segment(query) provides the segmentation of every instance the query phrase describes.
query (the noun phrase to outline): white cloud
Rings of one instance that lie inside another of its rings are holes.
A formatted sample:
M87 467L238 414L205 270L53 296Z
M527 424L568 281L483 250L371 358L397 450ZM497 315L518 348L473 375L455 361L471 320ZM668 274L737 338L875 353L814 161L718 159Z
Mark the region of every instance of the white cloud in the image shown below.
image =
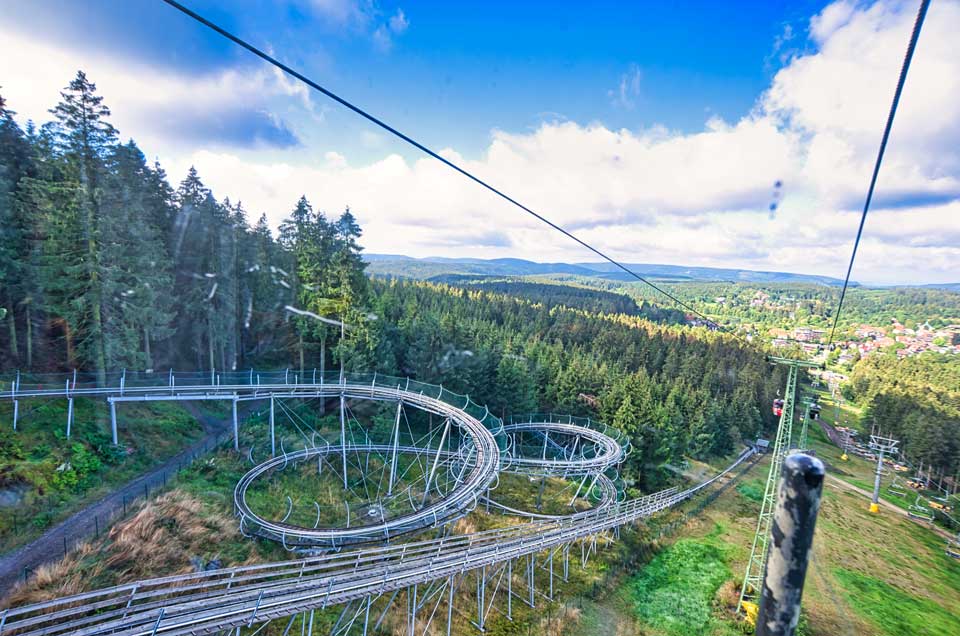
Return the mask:
M712 118L701 132L681 135L656 127L639 131L611 130L599 124L547 123L528 135L496 131L483 158L467 161L448 148L444 155L594 244L625 260L781 269L839 276L843 273L913 17L910 6L879 4L860 10L833 4L811 21L811 32L820 45L815 53L795 57L778 73L752 113L735 123ZM394 154L368 165L352 166L338 154L318 166L261 165L227 154L200 152L188 158L219 193L239 193L254 210L266 209L277 224L303 190L319 207L335 213L349 204L365 226L365 243L371 251L426 255L521 256L538 260L588 260L593 256L432 159L408 161ZM960 109L957 104L960 59L954 53L954 35L960 28L960 3L942 1L933 6L919 45L878 186L877 205L868 222L854 278L890 283L955 280L960 269ZM634 97L639 91L638 69L630 70L611 97ZM778 179L785 194L772 221L767 214ZM934 203L924 206L917 202L926 196Z
M374 30L372 37L373 42L376 49L384 53L388 52L392 49L393 41L390 31L386 25L381 25Z
M0 38L9 54L0 56L0 75L3 79L3 93L20 118L43 122L53 119L48 110L60 100L59 92L71 80L78 69L84 70L113 112L111 120L124 135L134 134L144 149L163 154L180 146L185 139L225 146L254 144L259 141L272 145L286 146L296 142L295 136L268 106L272 98L295 98L304 108L313 109L307 88L287 78L277 70L264 66L257 69L231 69L203 75L182 75L88 51L75 50L34 38L24 33L3 31L0 27Z
M325 17L331 21L339 25L365 25L369 19L369 15L362 4L356 0L310 0L310 3L317 13Z
M914 19L914 7L893 3L878 3L865 10L843 15L842 25L832 27L817 54L800 57L778 73L761 106L785 124L809 137L803 178L825 201L842 206L861 200L872 168ZM956 56L956 34L960 24L960 3L942 1L932 7L922 33L894 125L879 184L881 191L905 195L932 191L960 193L960 101L960 56ZM837 15L837 5L830 5L820 16ZM837 17L827 19L832 25L841 22ZM828 33L822 25L819 32Z
M375 47L382 52L388 52L392 49L395 37L403 34L409 26L409 22L403 10L398 8L395 14L375 29L372 36Z
M552 121L527 134L494 131L484 156L467 160L448 148L442 154L602 249L628 261L776 269L842 276L913 20L913 7L890 1L858 9L841 1L812 19L809 31L817 50L790 58L750 113L736 122L712 118L699 133L677 133L655 126L638 130L612 130L602 125ZM351 205L365 229L364 243L370 251L453 256L515 256L541 260L591 261L596 257L431 158L411 160L392 153L365 165L354 165L333 148L315 148L312 161L271 162L255 154L200 144L174 146L157 114L184 102L215 110L227 101L260 100L263 93L309 103L300 86L266 71L260 74L229 72L206 78L162 77L109 60L78 60L72 52L41 46L22 37L8 48L30 57L0 59L0 76L12 107L41 120L58 97L53 84L35 78L81 66L98 82L121 130L136 137L150 156L159 150L170 175L181 175L192 164L217 195L243 201L253 217L265 210L276 226L303 193L331 214ZM960 76L960 56L956 55L955 35L960 29L960 1L942 0L931 5L896 121L853 277L874 282L942 282L960 279ZM609 96L623 107L634 104L641 90L639 69L632 66ZM371 130L358 135L358 147L389 153L385 133ZM774 219L767 212L778 180L784 183ZM389 42L393 19L378 24ZM6 43L17 35L0 33Z
M395 14L389 19L389 27L392 32L396 34L401 34L406 31L409 26L409 22L403 10L398 8Z
M828 39L839 29L846 25L854 15L855 7L853 3L846 0L839 0L826 7L822 12L811 19L810 26L811 38L818 43L823 43Z
M404 11L400 7L390 16L386 18L375 0L310 0L314 13L338 28L345 28L369 36L375 48L381 52L386 53L392 50L395 38L403 34L409 28L409 21Z

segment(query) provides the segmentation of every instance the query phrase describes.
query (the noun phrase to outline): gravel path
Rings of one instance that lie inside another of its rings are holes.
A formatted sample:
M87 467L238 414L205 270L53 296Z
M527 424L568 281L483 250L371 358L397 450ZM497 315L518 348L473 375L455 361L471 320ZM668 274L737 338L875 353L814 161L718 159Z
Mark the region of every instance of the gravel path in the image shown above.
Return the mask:
M199 421L204 430L204 437L160 465L77 512L49 529L36 539L0 557L0 597L6 595L18 580L23 580L25 570L29 571L45 563L63 557L67 548L108 528L111 521L122 515L126 505L165 484L169 476L198 457L208 452L217 444L228 429L229 418L221 419L206 414L194 403L182 402L183 407Z

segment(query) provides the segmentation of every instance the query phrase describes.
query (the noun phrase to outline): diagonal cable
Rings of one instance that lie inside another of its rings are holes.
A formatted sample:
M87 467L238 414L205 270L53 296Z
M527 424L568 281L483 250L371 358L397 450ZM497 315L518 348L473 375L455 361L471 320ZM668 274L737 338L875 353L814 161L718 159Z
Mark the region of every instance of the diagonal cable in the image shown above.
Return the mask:
M879 172L907 75L929 4L931 0L922 0L918 11L900 73L895 93L888 116L871 179L849 263L830 334L828 346L834 342L834 338L857 252L862 235L866 218L869 210Z
M702 313L667 291L545 217L468 171L356 105L327 89L248 42L174 0L161 0L167 4L252 53L258 57L352 111L379 127L478 184L579 244L632 277L657 291L673 301L676 305L698 316L714 329L719 329L719 325Z

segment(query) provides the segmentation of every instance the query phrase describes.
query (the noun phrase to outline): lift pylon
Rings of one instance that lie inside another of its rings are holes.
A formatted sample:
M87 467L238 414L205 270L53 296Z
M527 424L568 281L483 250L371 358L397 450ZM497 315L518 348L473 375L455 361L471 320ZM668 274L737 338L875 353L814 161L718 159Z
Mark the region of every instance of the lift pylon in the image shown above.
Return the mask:
M771 530L778 483L784 459L790 448L798 371L801 367L819 367L816 363L806 361L775 357L769 357L768 361L788 366L788 375L783 407L778 424L769 470L757 525L736 611L745 614L750 621L754 623L758 609L758 603Z

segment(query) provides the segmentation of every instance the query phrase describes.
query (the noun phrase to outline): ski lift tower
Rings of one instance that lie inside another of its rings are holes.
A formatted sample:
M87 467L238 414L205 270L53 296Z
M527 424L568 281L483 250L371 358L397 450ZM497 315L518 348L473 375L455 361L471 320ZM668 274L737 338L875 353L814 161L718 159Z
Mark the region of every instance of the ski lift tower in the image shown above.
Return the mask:
M781 411L771 457L770 465L757 525L736 611L745 614L750 621L754 623L759 607L759 596L768 552L767 547L771 532L774 510L783 461L790 449L798 372L800 368L820 368L819 364L813 362L770 356L767 361L788 366L788 375L783 407Z
M884 455L897 455L899 440L895 440L891 438L878 435L871 435L869 447L877 454L877 468L876 468L874 489L871 503L869 507L869 512L874 513L879 513L879 497Z

